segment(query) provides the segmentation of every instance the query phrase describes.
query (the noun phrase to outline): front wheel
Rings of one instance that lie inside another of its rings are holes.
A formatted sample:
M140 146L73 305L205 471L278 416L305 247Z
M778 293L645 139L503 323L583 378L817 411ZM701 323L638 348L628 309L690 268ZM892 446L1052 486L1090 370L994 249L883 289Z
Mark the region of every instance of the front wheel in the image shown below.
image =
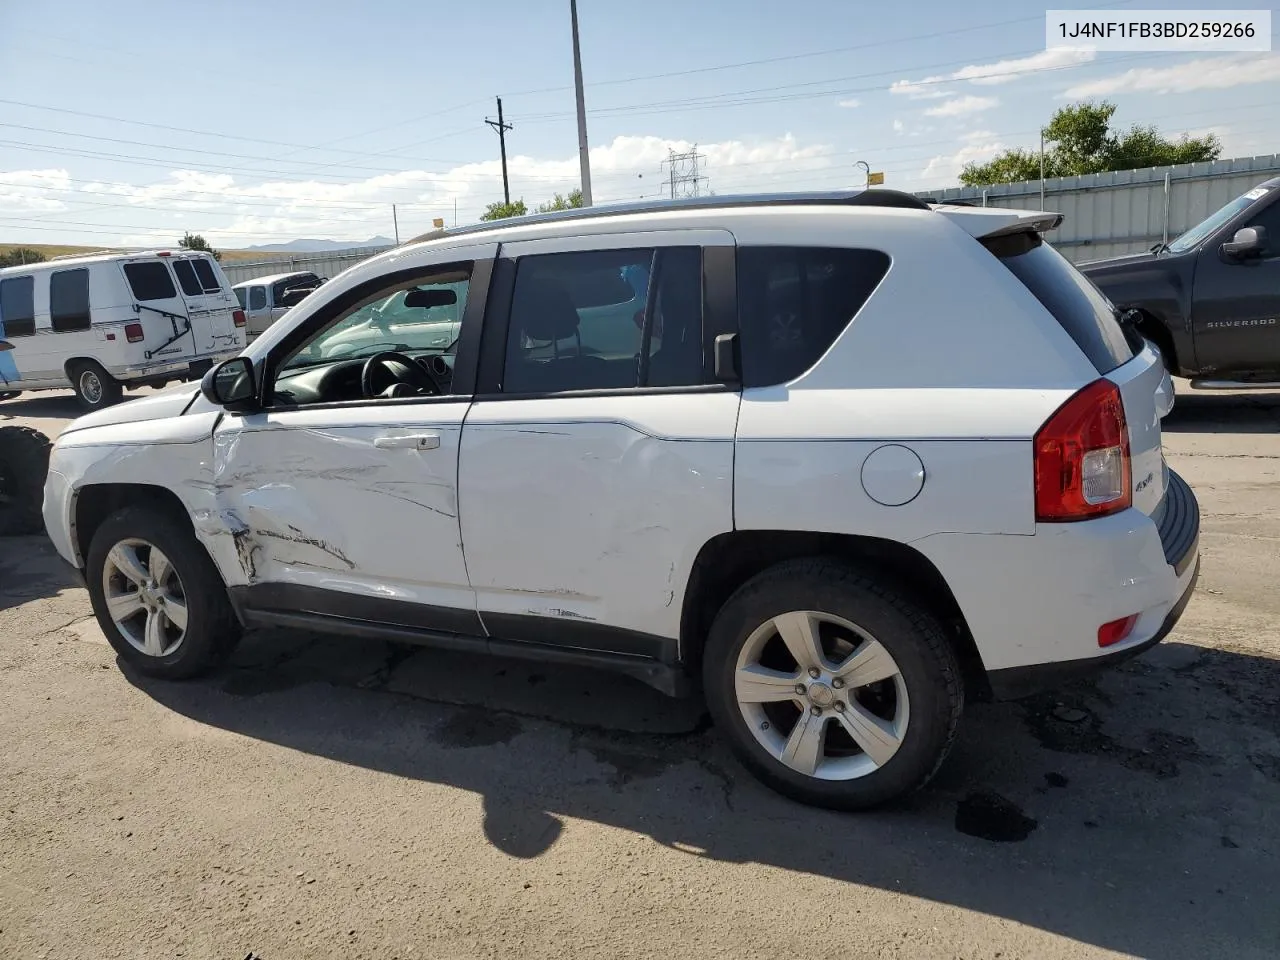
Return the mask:
M93 536L87 556L86 583L97 620L112 647L122 659L142 673L165 679L182 679L208 672L226 659L240 638L241 627L229 603L225 586L211 558L177 516L144 507L127 507L107 518Z
M838 561L804 560L780 564L751 579L729 599L714 622L704 654L703 675L709 710L739 759L763 782L793 799L812 805L848 810L871 807L903 796L925 785L945 759L958 728L964 700L960 671L943 629L929 611L887 586Z

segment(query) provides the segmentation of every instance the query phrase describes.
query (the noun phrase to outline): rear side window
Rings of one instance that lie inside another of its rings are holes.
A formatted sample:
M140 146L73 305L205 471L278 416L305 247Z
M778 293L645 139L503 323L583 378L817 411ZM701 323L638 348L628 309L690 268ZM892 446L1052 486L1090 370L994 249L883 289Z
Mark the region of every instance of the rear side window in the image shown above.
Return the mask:
M984 244L1030 291L1054 317L1100 373L1105 375L1136 355L1115 315L1113 307L1094 285L1036 233L1024 232L985 240Z
M91 323L89 296L89 269L75 269L51 273L50 281L50 309L52 329L56 332L67 332L89 330Z
M741 247L737 254L738 301L744 387L757 387L788 382L811 368L841 334L887 272L891 261L884 252L861 249L790 247Z
M0 281L0 329L5 337L27 336L34 334L34 278L30 276L12 278Z
M210 261L204 258L199 258L192 261L193 267L202 287L204 293L216 293L220 291L220 284L214 272Z
M314 286L318 285L318 277L311 273L303 273L288 277L275 283L273 287L273 302L279 304L286 292L295 288Z
M197 296L202 295L203 291L201 283L190 260L180 259L173 262L174 269L184 294L188 296Z
M145 302L170 299L176 296L176 291L167 268L161 261L144 261L125 264L124 270L135 299Z
M241 309L247 309L247 292L245 288L237 288L233 291L240 305Z

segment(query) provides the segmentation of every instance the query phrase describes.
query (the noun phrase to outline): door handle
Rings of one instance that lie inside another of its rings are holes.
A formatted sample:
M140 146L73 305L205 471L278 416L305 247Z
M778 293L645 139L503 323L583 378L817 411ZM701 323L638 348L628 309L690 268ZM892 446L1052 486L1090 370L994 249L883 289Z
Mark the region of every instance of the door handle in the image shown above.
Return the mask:
M439 448L441 437L437 434L423 434L421 435L395 436L376 437L374 441L374 446L379 449L413 449L421 451Z

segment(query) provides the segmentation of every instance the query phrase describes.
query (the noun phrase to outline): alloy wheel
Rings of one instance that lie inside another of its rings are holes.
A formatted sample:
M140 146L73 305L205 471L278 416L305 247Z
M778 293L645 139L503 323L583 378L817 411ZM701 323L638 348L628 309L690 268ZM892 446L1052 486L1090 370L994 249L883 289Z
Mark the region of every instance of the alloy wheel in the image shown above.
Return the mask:
M176 651L185 638L188 619L186 598L178 572L159 548L142 539L125 539L115 544L107 554L102 573L103 592L108 613L119 632L133 648L150 657L165 657Z

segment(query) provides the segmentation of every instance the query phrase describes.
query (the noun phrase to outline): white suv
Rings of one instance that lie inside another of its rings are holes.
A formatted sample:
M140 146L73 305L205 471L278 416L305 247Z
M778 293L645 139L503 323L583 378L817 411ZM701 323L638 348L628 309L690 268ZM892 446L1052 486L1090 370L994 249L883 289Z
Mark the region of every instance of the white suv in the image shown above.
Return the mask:
M1117 322L1112 305L1039 235L1061 219L1055 214L928 205L904 193L876 191L608 207L465 229L373 257L328 283L202 382L76 420L56 442L46 491L45 522L60 554L84 574L99 622L125 664L156 677L190 677L218 665L247 626L284 625L615 669L675 694L701 686L715 720L747 767L779 791L809 803L857 809L923 785L947 755L966 699L1011 696L1143 650L1169 633L1189 599L1199 570L1197 500L1162 458L1160 420L1172 404L1172 386L1155 351ZM373 302L422 303L421 337L402 315L389 342L365 341L334 356L328 342L348 344ZM459 334L443 345L431 308L456 304Z

